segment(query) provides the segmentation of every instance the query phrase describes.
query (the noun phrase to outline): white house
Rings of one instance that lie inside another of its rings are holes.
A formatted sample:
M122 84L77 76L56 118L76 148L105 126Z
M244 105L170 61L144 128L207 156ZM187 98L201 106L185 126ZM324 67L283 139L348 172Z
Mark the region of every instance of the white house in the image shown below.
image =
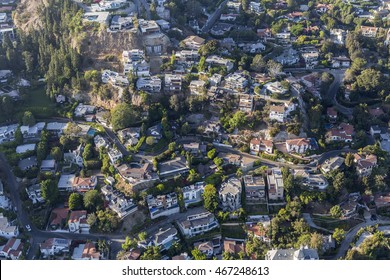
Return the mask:
M0 236L8 239L14 237L16 237L19 233L18 227L16 226L11 225L6 216L5 218L1 212L0 214Z
M291 153L295 153L302 154L306 153L307 150L311 148L311 143L310 139L302 138L298 138L300 139L294 139L286 140L286 147L288 152Z
M221 187L219 191L219 197L220 201L223 211L233 211L239 209L241 206L241 199L242 187L241 182L239 179L235 178L231 178L226 182L222 183Z
M40 250L41 254L45 257L52 256L62 253L69 252L69 248L71 243L71 240L67 239L57 238L50 238L41 243L40 246Z
M272 168L267 171L268 192L268 196L270 200L282 200L284 197L284 184L282 174L280 168Z
M184 220L177 222L179 228L184 236L189 237L190 237L202 234L206 232L210 231L219 226L218 222L213 214L209 212L203 212L203 213L187 216L188 217Z
M164 195L159 195L155 197L151 195L147 196L146 199L150 213L151 218L153 219L157 218L161 216L169 216L173 214L178 213L180 212L180 208L178 204L178 201L176 193L172 193Z
M118 214L119 218L123 219L130 214L133 213L138 210L138 206L135 204L131 198L126 198L124 194L116 190L112 187L108 185L102 187L101 191L105 198L105 199L108 203L108 207L116 213Z
M177 231L175 227L167 227L169 228L161 229L153 236L153 242L154 246L159 246L162 250L165 249L169 249L175 240L177 240Z
M260 152L265 152L269 154L272 154L273 152L273 142L270 140L266 140L258 138L252 138L250 142L250 150L251 154L256 154Z
M109 148L108 151L108 155L112 164L114 164L119 160L123 158L123 155L121 151L120 151L116 148Z
M182 189L184 202L186 207L189 205L197 203L203 200L202 196L204 191L205 185L205 183L203 182L198 182L192 185L183 187Z
M85 233L89 233L90 226L87 222L87 211L83 210L74 211L76 210L72 211L71 212L68 222L69 231L72 232Z
M96 249L95 244L91 243L92 242L88 242L84 244L80 244L78 247L74 248L73 254L72 257L73 260L99 260L100 258L100 254Z

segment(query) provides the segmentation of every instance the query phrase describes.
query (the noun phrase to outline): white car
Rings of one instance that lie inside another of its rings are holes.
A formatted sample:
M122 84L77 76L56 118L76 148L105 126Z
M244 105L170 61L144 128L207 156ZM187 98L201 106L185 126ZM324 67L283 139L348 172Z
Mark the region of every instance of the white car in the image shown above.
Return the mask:
M29 231L30 233L31 229L30 225L26 225L25 228L26 226L27 231Z

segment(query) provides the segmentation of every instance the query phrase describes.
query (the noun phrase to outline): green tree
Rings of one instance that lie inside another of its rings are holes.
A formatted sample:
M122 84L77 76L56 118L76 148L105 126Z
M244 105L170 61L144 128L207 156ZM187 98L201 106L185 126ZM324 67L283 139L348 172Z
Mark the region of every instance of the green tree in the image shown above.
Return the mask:
M75 193L71 193L68 199L69 210L79 210L83 208L83 196L81 194Z
M102 232L105 232L110 233L114 231L118 228L120 224L120 220L117 214L111 210L107 209L105 210L99 210L97 213L97 220L98 230Z
M82 155L83 157L84 162L88 161L89 160L93 157L93 149L92 144L88 143L89 144L85 145L84 150Z
M15 136L14 134L15 139L15 143L18 145L19 145L23 144L24 138L20 128L19 126L15 132Z
M146 139L146 144L150 146L154 145L155 140L153 136L148 136Z
M352 153L348 153L346 156L345 160L345 164L347 167L351 167L353 165L354 161L354 155Z
M323 235L315 232L316 233L311 234L310 245L310 247L315 249L319 252L321 252L323 249Z
M215 158L215 157L217 153L216 149L214 148L212 149L209 151L208 150L207 157L212 160Z
M160 247L158 246L148 246L143 254L140 259L143 260L161 260Z
M265 69L267 64L266 63L264 60L262 55L260 54L256 54L251 63L250 68L254 71L259 72L263 72Z
M198 248L194 248L191 252L191 253L195 260L206 260L206 255L199 250Z
M216 40L211 40L209 41L200 47L199 52L200 55L205 57L217 52L217 51L219 47L219 42Z
M62 159L62 152L60 148L58 147L53 147L51 150L50 154L53 159L58 162Z
M204 203L204 207L211 212L213 212L217 209L218 205L218 196L216 188L213 185L209 184L205 186L205 187L203 195Z
M49 205L54 205L56 202L59 196L59 192L58 187L55 181L50 179L48 179L43 181L42 181L40 185L40 189L41 191L42 197L46 202Z
M132 106L126 103L121 103L117 105L111 110L111 124L114 130L124 129L125 128L130 126L134 124L138 121L138 117L132 107Z
M83 201L84 203L84 207L87 209L94 210L102 208L103 204L103 201L98 191L96 190L89 190L91 191L87 191L84 195Z
M27 126L31 126L35 125L36 121L33 115L30 111L25 111L23 117L22 122L23 120L23 125Z
M335 240L337 244L342 244L340 243L344 240L345 236L345 232L344 230L340 228L336 228L333 233L332 236Z
M337 205L333 206L330 210L330 215L335 218L340 218L342 214L342 213L341 209L339 205Z
M192 182L198 181L200 179L200 175L193 169L192 168L189 172L189 174L187 178L187 181Z
M121 246L123 251L129 251L131 249L136 249L138 245L138 243L136 239L132 239L128 236L126 236L125 241Z
M147 237L147 234L144 230L142 233L141 231L138 235L138 239L141 241L145 241Z

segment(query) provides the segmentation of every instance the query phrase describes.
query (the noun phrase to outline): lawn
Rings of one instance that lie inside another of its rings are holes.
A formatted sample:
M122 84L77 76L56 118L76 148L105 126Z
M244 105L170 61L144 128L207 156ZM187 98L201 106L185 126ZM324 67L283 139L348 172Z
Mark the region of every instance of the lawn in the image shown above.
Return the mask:
M221 228L222 235L225 237L233 238L238 239L244 239L246 236L246 234L242 226L238 225L222 225Z
M24 100L16 105L16 114L18 117L23 115L24 111L31 111L36 118L48 118L58 116L58 110L55 103L46 95L44 85L36 88L29 91L25 96Z
M258 204L256 205L246 205L246 210L248 215L268 215L268 209L266 204Z
M153 154L161 153L167 148L169 143L167 142L169 141L164 138L163 138L158 141L158 142L151 146L150 146L145 143L144 145L144 149L145 153L155 155Z

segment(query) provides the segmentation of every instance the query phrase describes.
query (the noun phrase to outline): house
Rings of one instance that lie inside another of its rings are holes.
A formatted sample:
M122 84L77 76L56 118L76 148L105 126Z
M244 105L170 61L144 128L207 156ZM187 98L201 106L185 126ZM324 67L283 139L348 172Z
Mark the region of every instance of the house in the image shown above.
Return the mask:
M386 193L384 194L376 194L374 197L375 206L379 209L380 208L389 208L390 206L390 193Z
M46 123L44 122L39 122L32 126L20 126L20 130L23 135L24 138L33 138L38 136L44 128L46 125Z
M200 152L200 144L197 142L190 142L192 143L184 144L183 143L183 148L186 152L190 152L191 154L196 155Z
M162 82L160 78L156 76L151 76L153 77L142 77L137 80L136 86L138 90L143 90L147 92L154 93L156 93L161 92L162 86Z
M96 176L92 176L90 177L83 178L79 177L74 177L74 179L72 185L72 190L76 192L80 192L82 193L95 189L95 188L97 184L97 178Z
M322 249L324 252L335 249L336 248L336 244L335 239L331 236L333 235L323 235L323 242Z
M129 164L123 164L117 167L117 169L121 177L128 181L132 183L138 181L146 180L151 179L153 178L152 169L153 166L149 163L140 164L134 163Z
M256 2L252 1L249 4L249 10L253 13L258 14L258 15L264 12L264 8L262 7L261 3Z
M70 248L71 240L67 239L57 238L50 238L41 243L40 245L40 249L41 255L45 258L59 254L66 253L68 253Z
M111 20L110 29L112 31L116 31L124 29L128 29L133 27L133 19L130 17L122 17L118 15L114 15Z
M52 230L63 229L67 223L68 216L69 212L69 209L67 208L56 208L52 210L49 220L49 228Z
M333 68L349 68L351 64L351 60L345 56L341 56L337 57L333 57L331 63Z
M18 164L18 166L22 171L26 171L32 168L37 166L38 164L37 158L34 156L28 158L20 160Z
M239 110L246 113L252 113L252 112L254 108L254 99L252 95L240 95L239 106Z
M177 92L182 90L182 75L178 74L165 74L164 81L165 87L163 88L167 91L172 92Z
M354 161L356 164L356 170L359 176L369 176L371 173L373 168L377 166L377 157L374 155L368 155L354 154Z
M379 135L382 133L382 129L381 127L377 125L374 125L370 127L370 133L372 136Z
M159 25L162 30L166 31L170 29L171 28L171 24L167 21L163 19L158 19L160 20L156 20L156 23Z
M198 242L194 243L194 248L196 248L203 254L205 254L207 259L208 259L212 258L214 254L214 250L213 243L210 241L205 241L201 242Z
M138 77L149 77L150 75L150 67L149 63L146 62L145 58L145 54L143 50L137 49L131 49L133 50L123 51L122 54L122 58L124 70L123 74L126 75L129 73L132 73Z
M341 123L338 127L332 128L327 132L325 136L325 140L327 143L335 141L342 141L346 143L352 142L352 137L354 133L354 128L351 124Z
M177 158L171 160L159 163L158 166L159 174L160 178L165 178L172 177L176 176L180 174L187 173L189 170L187 163L184 157L175 157Z
M303 154L307 152L307 150L311 149L311 143L310 139L304 138L300 138L296 139L286 140L286 144L287 152L290 153L294 153Z
M75 109L74 113L75 117L82 117L86 115L87 114L93 114L95 111L96 107L91 105L86 105L82 103L80 103Z
M270 200L283 200L284 196L284 184L281 169L279 168L272 168L267 171L268 194L268 196Z
M345 218L349 218L356 215L357 214L358 206L358 202L350 199L340 204L340 207L342 212L342 216Z
M199 53L195 50L182 50L180 51L175 53L175 56L178 61L187 62L194 62L192 63L199 61Z
M285 66L290 66L295 64L298 63L300 58L299 57L298 52L294 49L290 47L283 50L282 54L273 59L277 62ZM289 32L288 34L290 34Z
M115 147L113 148L109 148L108 151L108 155L112 164L114 164L118 162L119 160L123 158L123 156L122 152Z
M146 201L148 206L151 218L153 219L157 218L161 216L169 216L173 214L181 212L180 211L180 207L179 207L176 193L172 193L164 195L159 195L155 197L154 198L151 194L146 197Z
M185 48L193 50L199 50L202 45L203 45L205 41L206 40L198 36L189 36L183 40L182 43L185 47Z
M203 199L203 195L202 197L204 190L206 184L203 182L198 182L192 185L183 187L182 190L184 203L186 208L190 205L193 204L200 203Z
M133 213L138 210L138 206L135 204L131 198L126 198L124 194L114 189L112 186L107 185L101 188L102 195L103 194L105 198L105 199L108 203L108 207L117 214L120 219L123 219L130 214Z
M275 34L275 38L281 43L288 43L290 42L291 34L290 32L280 32Z
M35 151L36 146L35 142L34 144L28 144L20 145L16 147L16 152L17 154L21 154L25 153L29 151Z
M207 64L213 66L221 66L226 67L227 72L229 72L233 69L234 65L234 64L231 60L223 58L219 56L215 55L210 55L212 56L208 56L205 61L206 63Z
M68 123L50 122L48 124L47 122L46 131L54 135L60 136L65 130L68 124Z
M172 260L190 260L192 259L190 256L189 257L187 252L183 252L185 253L180 253L182 254L174 256L173 255Z
M378 107L374 108L369 108L368 110L370 115L375 118L382 117L380 116L385 115L385 113L382 108Z
M205 91L206 82L202 80L193 80L192 82L191 80L189 87L191 95L192 94L196 95L200 95L206 92Z
M218 227L219 226L218 222L213 214L209 212L203 212L203 213L192 215L187 216L186 220L182 220L177 222L178 226L182 233L185 237L191 237L205 233L214 229Z
M240 166L241 162L241 155L237 154L229 153L219 153L219 157L223 159L225 165L232 164L230 165Z
M233 90L237 90L241 92L244 91L248 84L248 80L246 76L242 73L240 72L236 72L230 74L225 77L225 87Z
M75 176L74 174L71 174L67 175L61 175L60 179L58 183L58 187L59 191L68 192L72 190L73 188L73 182L74 182L76 177Z
M159 34L160 32L160 28L156 21L152 20L139 19L138 21L139 29L142 35L148 35Z
M252 138L250 142L250 153L253 154L257 154L261 152L267 152L265 153L272 154L273 152L273 142L270 140L266 140L259 138Z
M138 208L131 198L127 198L120 192L114 189L110 186L106 185L101 190L102 194L103 194L105 199L108 203L108 207L113 211L118 214L119 219L123 219L132 213L133 213L138 210Z
M259 225L259 223L247 223L246 232L247 230L248 235L251 235L263 241L264 242L270 243L271 241L271 240L267 235L267 229L264 225L262 226Z
M19 235L19 231L18 226L14 226L9 222L7 217L4 217L3 213L0 213L0 236L8 239Z
M12 238L8 240L5 245L1 246L0 247L0 257L2 257L8 259L15 260L19 259L22 254L23 250L24 244L21 239Z
M222 79L222 75L216 73L212 75L208 80L210 84L210 86L217 86L221 83Z
M327 109L327 116L330 122L332 123L336 122L338 114L338 112L334 109L336 108L330 107L328 108Z
M345 159L341 157L332 157L334 158L327 159L321 166L321 170L323 173L327 173L331 171L340 169L343 164L344 164Z
M43 199L40 187L40 184L36 184L31 186L30 186L26 188L26 192L29 198L32 202L34 204L40 203L44 203L45 200Z
M226 14L221 14L220 19L220 21L235 21L236 19L239 15L240 14L232 13L228 13Z
M376 27L365 26L361 26L360 29L361 34L365 37L371 38L375 38L377 34L378 30L378 28Z
M257 29L257 35L260 39L262 42L266 42L268 40L272 38L272 34L271 29L267 28L265 29Z
M288 89L284 88L280 82L278 81L274 82L270 82L265 84L262 90L264 92L267 94L272 95L283 95L287 93L288 91Z
M56 170L56 161L53 159L49 160L42 160L40 168L41 173L42 172L49 172L54 173Z
M175 227L169 227L165 228L160 228L158 232L153 236L153 244L154 246L158 246L163 250L168 250L177 239L178 241L177 232L177 231Z
M219 192L219 198L221 206L224 212L225 211L234 211L240 208L241 208L241 199L242 187L241 182L239 179L235 178L231 178L226 182L222 183Z
M98 12L88 12L84 13L83 18L84 21L87 22L96 22L100 24L103 24L108 26L109 20L110 15L109 12L102 12L96 11Z
M238 13L240 12L241 8L241 2L229 1L228 1L226 6L227 6L228 9L233 10Z
M0 127L0 143L12 140L14 139L14 135L18 127L18 124L16 124L12 125L4 126Z
M94 143L96 148L99 149L103 147L106 148L108 147L108 143L106 139L103 137L99 135L96 135L94 138Z
M155 142L158 142L162 137L162 128L161 124L157 124L147 129L147 133L146 131L147 136L152 136L155 140Z
M243 177L243 181L245 186L245 192L246 204L255 204L263 202L266 202L266 189L265 182L263 177L259 176L258 176L247 175Z
M133 249L130 249L130 251L126 258L128 260L138 260L140 258L141 254L141 249L137 248Z
M302 184L311 190L325 190L328 186L329 184L326 178L321 174L313 174L301 169L296 169L294 170L293 171L293 175L296 179L297 177L301 178L301 180Z
M266 253L265 260L319 260L319 258L317 250L313 249L305 248L304 248L296 250L297 249L276 249L270 250Z
M75 260L99 260L100 258L100 254L96 249L95 244L91 243L93 242L87 242L89 243L81 244L77 247L75 247L73 252L72 259Z
M285 122L285 118L287 117L286 110L285 106L283 105L271 105L270 107L269 116L270 120L275 120L278 122Z
M245 245L245 243L236 241L234 240L227 240L225 239L223 244L223 248L224 252L226 252L232 255L246 254Z
M314 50L309 50L311 51L306 51L302 53L302 57L305 63L307 69L308 68L314 68L317 64L318 66L319 52L320 51Z
M85 233L89 233L90 226L87 222L87 211L83 210L72 210L70 214L68 222L69 231L72 232Z
M342 29L330 29L330 35L332 42L336 44L343 45L345 44L346 35L346 31Z

